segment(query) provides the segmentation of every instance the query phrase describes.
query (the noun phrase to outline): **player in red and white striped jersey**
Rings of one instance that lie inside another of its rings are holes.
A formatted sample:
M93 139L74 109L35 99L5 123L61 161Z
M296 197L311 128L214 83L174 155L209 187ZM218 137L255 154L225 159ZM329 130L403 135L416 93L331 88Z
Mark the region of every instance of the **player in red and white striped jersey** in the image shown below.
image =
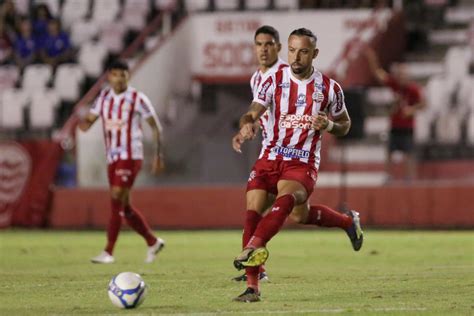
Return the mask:
M79 124L80 130L87 131L99 118L102 122L106 151L106 157L108 164L108 175L110 186L112 212L107 229L107 245L102 253L90 260L95 263L114 263L113 251L120 229L123 217L130 226L145 239L148 246L145 262L149 263L153 262L157 254L164 246L164 242L161 238L157 238L152 231L140 211L130 204L130 191L142 164L143 156L142 130L141 126L142 120L146 120L152 129L154 141L157 146L152 166L152 172L157 175L164 167L161 149L161 126L151 102L142 92L128 86L129 75L128 66L125 62L115 61L108 68L107 78L109 86L101 91L93 106L87 115Z
M281 48L278 31L271 26L265 25L258 28L255 33L254 40L254 47L259 67L250 80L250 85L252 89L253 98L258 100L258 91L259 85L269 77L283 68L288 67L288 64L278 57L279 52ZM296 222L302 224L326 227L338 227L346 230L348 224L347 215L343 215L325 205L318 204L310 206L308 202L300 205L296 205L289 216ZM258 122L262 128L262 149L266 146L269 141L267 137L273 130L267 131L269 110L267 110L260 118ZM263 214L258 214L249 204L248 208L246 224L251 227L255 227L261 219ZM263 264L259 269L258 277L260 281L269 279ZM275 195L268 194L265 210L268 210L275 200ZM232 279L236 281L244 281L251 282L245 273ZM233 143L237 144L243 140L241 135L238 133L234 136ZM245 247L251 235L243 235L242 246ZM352 243L355 251L359 250L361 245L360 243ZM255 268L246 268L250 271L255 270Z
M362 233L356 212L350 212L348 216L331 210L307 208L307 200L316 182L322 133L326 130L337 136L344 136L350 129L350 119L345 107L342 89L335 81L328 78L312 67L312 61L317 57L316 38L312 32L306 29L297 29L289 36L288 59L291 67L283 68L264 79L260 85L248 112L241 117L239 136L233 138L234 149L239 152L243 141L253 139L256 134L255 122L266 112L270 113L261 154L250 175L247 187L247 210L243 236L243 240L247 242L241 254L233 262L237 269L246 268L248 289L234 300L251 303L260 300L258 284L258 266L262 265L268 256L266 244L279 230L294 207L301 207L307 224L321 225L321 214L329 216L336 226L344 228L353 242L354 249L358 250L362 244ZM277 197L270 212L262 218L270 194Z

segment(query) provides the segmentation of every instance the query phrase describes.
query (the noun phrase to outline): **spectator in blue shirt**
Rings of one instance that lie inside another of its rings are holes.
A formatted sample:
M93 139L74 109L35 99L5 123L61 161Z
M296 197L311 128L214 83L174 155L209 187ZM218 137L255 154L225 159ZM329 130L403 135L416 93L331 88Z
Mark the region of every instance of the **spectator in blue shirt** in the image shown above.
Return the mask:
M15 40L14 45L14 55L15 61L18 66L22 68L31 63L35 62L36 58L37 49L37 45L32 33L32 26L30 20L25 18L21 20L19 27L19 33Z
M52 20L52 16L47 5L45 4L40 4L35 7L32 20L33 32L38 49L42 49L46 43L48 36L48 23Z
M42 56L43 62L47 63L53 66L55 66L61 63L71 61L72 52L71 47L69 36L67 33L61 30L59 20L55 19L51 19L48 24L48 36L45 42L45 44L42 50Z

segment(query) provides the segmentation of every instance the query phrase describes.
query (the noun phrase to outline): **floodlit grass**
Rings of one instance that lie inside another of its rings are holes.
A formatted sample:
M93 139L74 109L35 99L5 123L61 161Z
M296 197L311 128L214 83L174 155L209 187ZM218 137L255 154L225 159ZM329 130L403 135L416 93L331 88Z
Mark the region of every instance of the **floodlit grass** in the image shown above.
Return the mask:
M105 232L66 232L18 230L0 231L0 315L66 315L77 314L100 315L157 315L170 314L201 315L306 315L323 314L382 315L474 315L474 232L414 231L366 231L364 246L360 252L353 252L345 232L338 230L283 231L269 244L270 258L266 266L272 282L261 285L263 302L248 304L232 302L232 298L246 289L244 284L230 281L231 277L240 274L232 267L232 260L239 252L241 231L165 231L160 234L168 243L155 264L144 264L145 244L139 236L131 232L121 232L115 254L116 263L111 265L94 265L88 259L101 251L105 241ZM150 289L144 304L135 310L120 310L111 304L107 295L107 285L113 275L125 271L132 271L141 274Z

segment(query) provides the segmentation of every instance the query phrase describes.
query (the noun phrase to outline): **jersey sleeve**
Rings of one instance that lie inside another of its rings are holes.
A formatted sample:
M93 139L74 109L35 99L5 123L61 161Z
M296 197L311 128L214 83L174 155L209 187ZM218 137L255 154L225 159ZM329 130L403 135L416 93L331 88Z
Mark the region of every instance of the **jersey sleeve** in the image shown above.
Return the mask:
M96 116L100 116L101 104L102 103L101 101L104 96L104 91L101 91L95 100L91 108L90 109L89 113L90 113Z
M275 87L275 79L274 75L271 75L266 78L261 82L252 101L260 104L266 108L268 108L272 103Z
M332 93L329 94L329 102L328 111L332 117L337 117L339 116L346 111L346 107L345 103L343 90L337 82L331 79L331 82L333 85Z

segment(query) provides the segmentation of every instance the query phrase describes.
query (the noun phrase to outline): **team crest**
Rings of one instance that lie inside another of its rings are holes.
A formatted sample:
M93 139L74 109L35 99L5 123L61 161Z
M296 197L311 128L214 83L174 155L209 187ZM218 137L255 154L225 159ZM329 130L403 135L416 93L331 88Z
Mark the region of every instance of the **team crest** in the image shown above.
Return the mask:
M306 95L302 93L300 93L297 98L297 100L295 104L297 107L302 106L306 106Z
M319 91L315 91L312 95L312 98L315 102L319 103L323 101L324 99L324 95L323 93Z

